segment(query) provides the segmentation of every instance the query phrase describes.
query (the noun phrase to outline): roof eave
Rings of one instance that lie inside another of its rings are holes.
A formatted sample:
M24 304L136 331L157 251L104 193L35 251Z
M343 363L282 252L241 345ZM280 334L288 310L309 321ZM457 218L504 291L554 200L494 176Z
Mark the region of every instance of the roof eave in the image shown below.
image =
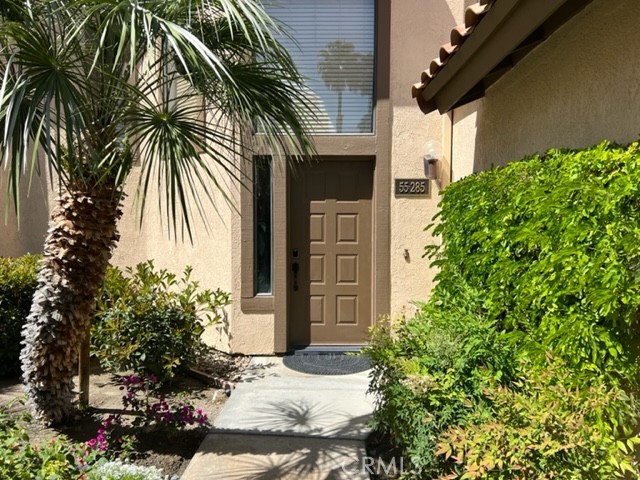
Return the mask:
M538 38L537 31L548 22L548 27L541 33L543 40L568 19L588 4L591 0L500 0L495 2L490 10L464 42L430 81L422 88L418 85L414 86L414 94L422 111L428 113L437 110L442 114L483 96L485 90L507 71L521 58L541 42ZM515 52L521 53L514 57Z

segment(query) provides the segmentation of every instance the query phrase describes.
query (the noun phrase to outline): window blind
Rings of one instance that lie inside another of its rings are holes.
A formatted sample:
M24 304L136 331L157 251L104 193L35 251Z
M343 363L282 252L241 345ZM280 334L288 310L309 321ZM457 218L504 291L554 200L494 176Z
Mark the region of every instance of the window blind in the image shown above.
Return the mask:
M283 37L279 39L292 56L298 69L306 81L310 103L314 105L316 117L312 123L311 129L313 134L360 134L373 133L373 119L375 0L280 0L265 5L268 14L282 22L292 38Z

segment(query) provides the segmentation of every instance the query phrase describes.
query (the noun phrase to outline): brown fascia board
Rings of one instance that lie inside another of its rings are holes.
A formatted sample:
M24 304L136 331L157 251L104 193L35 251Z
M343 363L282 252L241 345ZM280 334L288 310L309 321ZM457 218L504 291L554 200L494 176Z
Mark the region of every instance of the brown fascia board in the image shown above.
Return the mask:
M447 64L424 89L420 103L430 111L437 109L442 115L450 110L475 87L502 61L552 15L569 0L500 0L495 3L490 11L483 19L458 51Z

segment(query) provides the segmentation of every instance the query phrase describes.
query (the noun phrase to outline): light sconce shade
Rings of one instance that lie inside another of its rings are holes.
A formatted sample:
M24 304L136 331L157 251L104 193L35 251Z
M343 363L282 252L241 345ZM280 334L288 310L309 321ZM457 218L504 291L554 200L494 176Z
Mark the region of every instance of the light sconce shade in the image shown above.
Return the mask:
M438 159L430 158L429 159L426 155L423 159L424 163L424 169L426 178L430 180L438 180Z
M430 140L425 145L425 151L426 153L423 157L423 163L425 176L430 180L438 180L439 176L439 163L442 153L442 145L436 140Z

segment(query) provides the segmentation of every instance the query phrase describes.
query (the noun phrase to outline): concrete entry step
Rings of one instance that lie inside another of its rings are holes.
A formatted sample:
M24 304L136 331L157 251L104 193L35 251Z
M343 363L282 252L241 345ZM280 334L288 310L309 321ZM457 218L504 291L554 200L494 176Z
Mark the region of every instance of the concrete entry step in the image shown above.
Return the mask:
M341 390L302 390L298 384L297 388L284 393L280 390L266 390L241 392L235 391L230 399L214 422L214 431L271 435L284 435L342 439L353 439L364 440L370 433L369 423L372 405L361 395L351 395Z
M245 375L214 422L214 431L225 433L246 433L270 435L284 435L342 439L353 439L364 440L370 433L369 422L373 408L372 398L366 395L369 375L365 372L349 375L324 376L302 374L284 367L281 357L255 357L251 362Z
M212 433L208 435L180 480L344 480L368 480L369 476L363 466L365 454L364 443L360 441L256 435Z
M279 357L254 357L222 411L214 421L214 426L187 468L181 480L264 480L275 479L316 480L369 479L365 464L365 440L370 431L368 424L373 410L372 398L367 396L368 372L350 375L334 376L307 375L286 368Z

